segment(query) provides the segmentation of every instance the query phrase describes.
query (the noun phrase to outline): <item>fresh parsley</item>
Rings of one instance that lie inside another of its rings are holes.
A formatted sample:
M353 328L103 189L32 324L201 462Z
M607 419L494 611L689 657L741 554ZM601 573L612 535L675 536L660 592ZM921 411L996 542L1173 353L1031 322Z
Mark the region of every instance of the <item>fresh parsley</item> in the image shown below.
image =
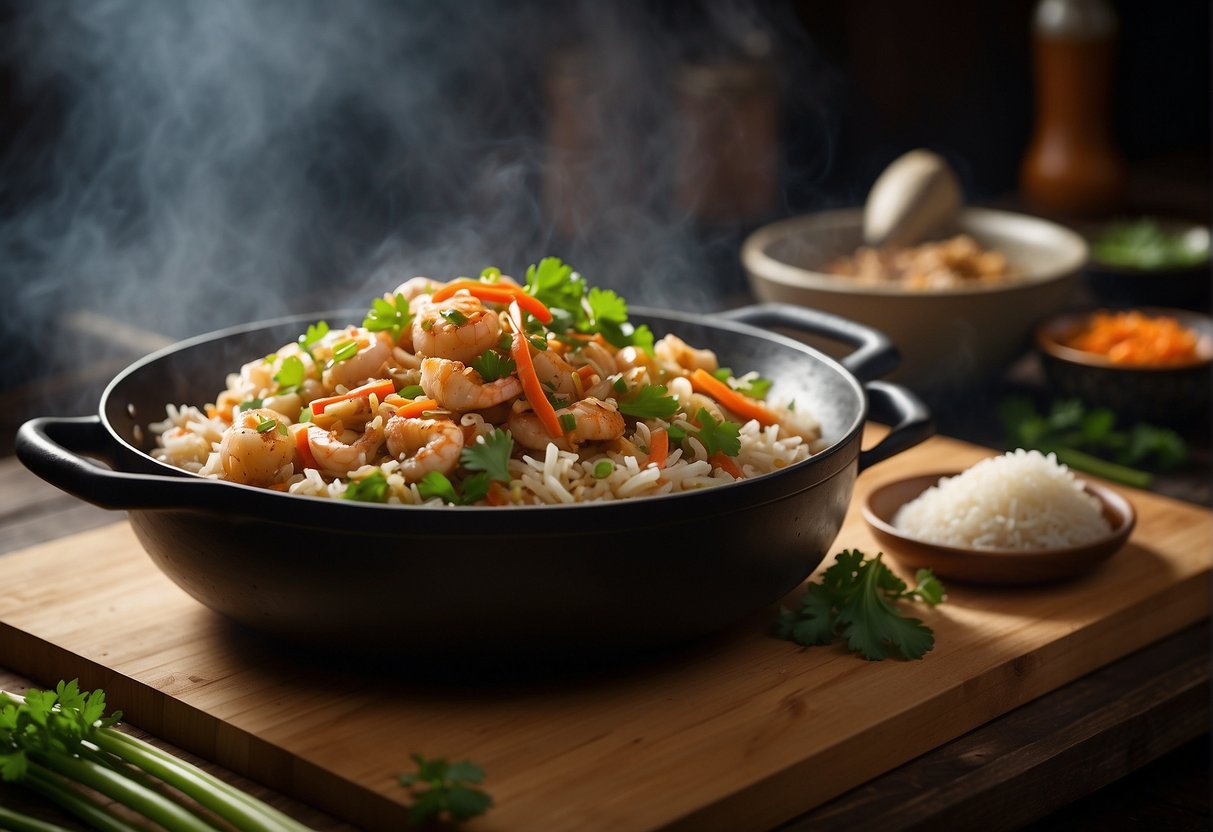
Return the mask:
M284 394L296 391L305 379L305 367L302 360L297 356L291 355L284 358L277 373L272 377L279 386L278 394Z
M667 388L662 385L645 385L637 390L633 396L618 400L619 411L624 414L638 418L667 418L673 415L678 409L678 403L676 398L668 394Z
M903 616L894 605L900 600L919 600L933 607L945 599L945 589L928 568L916 572L916 586L911 589L882 562L882 553L868 560L859 550L844 550L836 555L834 564L825 571L819 583L810 582L797 610L782 610L775 629L776 636L807 646L828 644L840 636L848 647L869 660L881 660L895 653L906 659L922 658L934 645L934 632L919 620Z
M709 455L721 452L727 456L734 457L740 453L740 425L734 422L724 420L717 422L706 408L701 407L695 417L700 426L695 435L700 439Z
M363 326L367 329L374 332L384 331L389 333L394 341L399 339L402 333L410 326L412 318L408 301L402 293L396 293L392 303L384 298L377 298L373 300L371 308L364 319Z
M386 503L389 495L389 486L385 476L381 471L376 470L367 476L357 480L351 480L342 495L344 499L363 502Z
M314 324L309 325L305 333L298 338L297 342L302 349L310 355L312 355L311 348L329 332L329 324L325 321L321 320Z
M443 758L429 759L420 754L411 754L412 759L417 763L418 771L399 776L399 783L410 790L413 796L409 818L410 825L419 825L435 820L463 821L484 813L492 806L492 797L478 786L485 780L485 773L482 767L469 761L450 763Z
M545 304L553 316L552 329L557 332L573 330L583 334L601 333L614 347L635 346L652 355L654 341L652 333L646 325L635 327L629 322L626 302L612 290L588 287L583 277L558 258L548 257L527 268L525 285L527 292Z
M493 350L487 350L472 361L471 365L485 382L492 382L508 376L515 371L515 362L512 358L505 356Z
M507 431L495 430L479 438L462 449L460 461L462 466L469 470L486 472L491 479L506 483L511 481L508 465L513 448L513 439Z

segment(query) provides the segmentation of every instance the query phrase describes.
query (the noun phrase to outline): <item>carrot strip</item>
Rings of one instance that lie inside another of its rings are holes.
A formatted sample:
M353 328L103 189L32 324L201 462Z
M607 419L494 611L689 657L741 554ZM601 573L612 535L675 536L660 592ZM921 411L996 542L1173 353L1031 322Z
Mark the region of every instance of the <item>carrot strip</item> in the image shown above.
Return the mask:
M438 409L439 405L437 401L429 398L421 398L406 403L398 407L396 412L398 416L406 418L413 418L421 416L426 411Z
M311 451L308 439L309 425L305 423L291 427L294 433L296 456L301 464L300 471L304 468L309 468L318 469L318 465Z
M489 284L466 278L462 278L450 282L433 293L431 297L431 302L438 302L451 298L458 290L465 290L475 297L489 302L507 304L516 300L521 308L545 324L550 323L553 315L544 304L521 287L507 283Z
M359 398L367 398L374 393L381 401L387 396L395 392L395 386L393 381L389 379L381 379L369 382L344 394L316 399L310 405L313 415L318 416L323 414L325 408L329 405L342 401Z
M493 506L500 506L509 504L509 495L507 490L501 482L494 480L490 484L486 497L486 501Z
M583 382L588 383L596 373L593 364L587 364L578 368L576 372L580 377Z
M757 401L737 392L701 368L692 373L690 380L695 390L711 397L734 413L748 420L753 419L765 426L777 423L777 418L769 409Z
M525 335L519 305L514 301L510 306L509 315L515 329L511 346L511 357L515 360L516 369L526 398L548 433L553 438L560 438L564 433L555 409L544 394L542 386L533 365L529 343Z
M744 478L744 473L734 459L721 452L717 452L709 457L709 461L712 465L725 471L737 479Z
M668 431L664 429L658 429L651 432L650 437L649 463L655 463L658 469L664 468L666 462L668 457L669 450Z

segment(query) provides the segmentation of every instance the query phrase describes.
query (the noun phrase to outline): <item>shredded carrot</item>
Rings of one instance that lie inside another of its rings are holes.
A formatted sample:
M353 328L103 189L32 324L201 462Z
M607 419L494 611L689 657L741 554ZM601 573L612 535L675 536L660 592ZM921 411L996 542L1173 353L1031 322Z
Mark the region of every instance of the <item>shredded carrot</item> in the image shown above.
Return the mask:
M395 392L395 386L393 381L389 379L379 379L367 383L344 394L316 399L310 405L313 415L318 416L323 414L326 407L337 402L359 398L369 398L373 393L380 401Z
M292 427L294 434L296 453L297 458L301 464L299 470L306 468L318 469L318 465L311 451L308 436L310 425L303 423Z
M694 389L711 397L732 412L748 420L753 419L765 426L777 423L777 418L769 409L759 402L736 391L701 368L694 370L690 380Z
M230 411L225 412L221 410L214 404L205 404L205 412L208 418L219 418L226 422L231 423L231 416Z
M551 437L558 438L565 435L554 408L545 395L540 381L534 368L530 348L522 322L521 311L518 304L515 302L510 305L509 315L514 328L511 352L526 399Z
M1065 346L1106 356L1113 363L1131 365L1164 365L1192 361L1198 357L1198 335L1171 316L1149 316L1137 311L1115 313L1098 312L1091 315L1083 327L1062 341Z
M587 364L578 368L576 372L583 383L588 383L597 372L592 364Z
M509 493L505 487L500 481L494 480L490 484L486 497L486 501L493 506L501 506L509 503Z
M398 416L406 418L413 418L421 416L426 411L437 409L439 405L437 401L429 398L420 398L406 403L398 407L396 412Z
M733 458L721 452L717 452L709 457L709 461L712 465L725 471L734 477L739 479L744 477L744 473Z
M545 324L550 323L553 315L542 302L526 292L524 288L511 283L486 283L466 278L460 278L449 283L435 291L431 297L432 302L438 302L452 297L457 291L465 290L479 299L494 303L507 304L514 301L518 302L519 306Z
M668 456L669 450L668 431L664 429L658 429L651 432L650 437L649 462L655 464L658 469L664 468Z

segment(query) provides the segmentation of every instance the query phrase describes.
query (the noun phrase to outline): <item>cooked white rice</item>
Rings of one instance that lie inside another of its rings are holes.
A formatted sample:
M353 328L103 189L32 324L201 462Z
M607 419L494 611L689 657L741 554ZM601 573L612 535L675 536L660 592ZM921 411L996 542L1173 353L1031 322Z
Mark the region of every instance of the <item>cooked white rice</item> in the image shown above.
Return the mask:
M1086 544L1108 534L1112 528L1102 513L1098 499L1086 492L1067 467L1057 462L1054 455L1020 449L1001 456L983 460L956 477L944 478L898 511L892 524L904 533L919 540L950 546L984 549L1037 550Z

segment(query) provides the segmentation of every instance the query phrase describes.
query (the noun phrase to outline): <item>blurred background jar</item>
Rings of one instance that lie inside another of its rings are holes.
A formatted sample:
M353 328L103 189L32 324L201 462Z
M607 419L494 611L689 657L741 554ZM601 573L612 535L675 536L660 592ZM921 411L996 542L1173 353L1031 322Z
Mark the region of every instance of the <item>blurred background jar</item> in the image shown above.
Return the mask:
M1113 137L1112 98L1115 78L1118 29L1117 15L1106 0L1042 0L1036 6L1032 22L1032 53L1035 103L1035 119L1031 141L1021 166L1020 183L1025 200L1035 209L1049 213L1073 216L1110 215L1123 205L1126 191L1126 165Z

